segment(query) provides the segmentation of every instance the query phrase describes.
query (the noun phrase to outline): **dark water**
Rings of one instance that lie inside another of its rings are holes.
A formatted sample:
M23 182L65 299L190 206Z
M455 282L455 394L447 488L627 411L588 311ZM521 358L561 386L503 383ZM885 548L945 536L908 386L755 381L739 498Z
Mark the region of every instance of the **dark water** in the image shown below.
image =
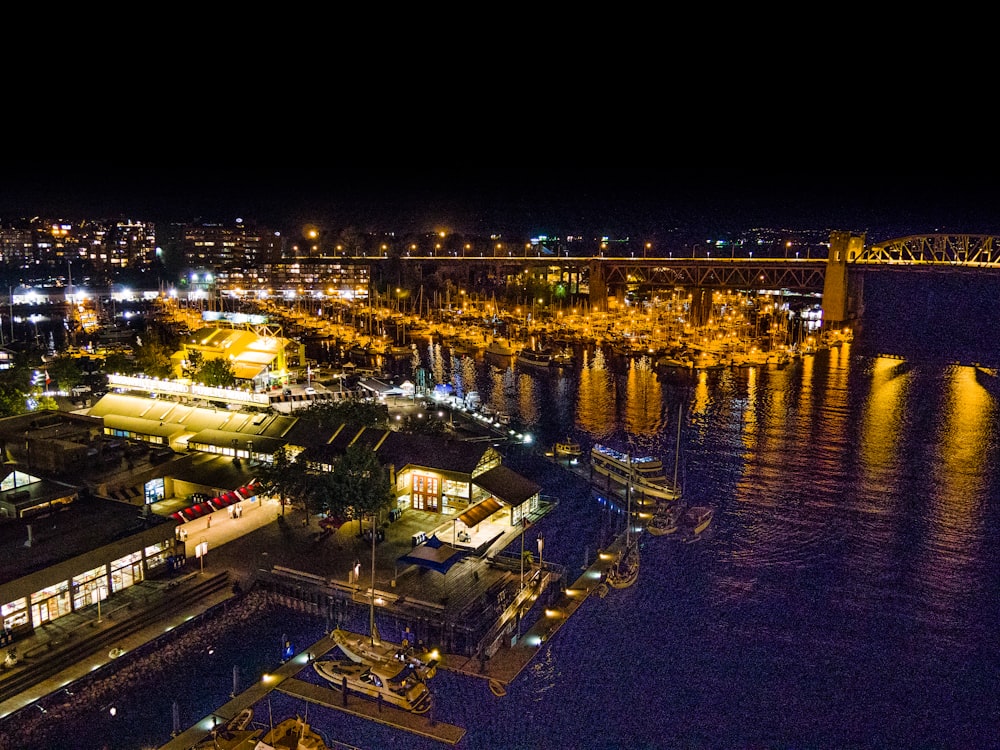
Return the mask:
M460 748L1000 748L1000 649L997 644L1000 586L996 386L993 377L968 368L862 357L844 345L778 370L723 370L686 379L658 375L640 361L627 364L590 351L586 369L540 374L492 367L484 361L432 361L425 351L425 366L460 375L454 382L525 423L543 445L569 432L587 447L596 441L658 453L672 470L679 407L682 411L679 470L688 500L715 507L715 519L702 540L687 545L674 536L643 538L639 583L587 601L499 699L483 681L442 672L432 682L436 718L468 729ZM172 702L181 694L184 727L226 700L237 661L245 680L255 679L274 662L279 629L304 644L322 633L323 623L288 615L245 625L215 643L217 650L150 677L150 686L123 697L117 724L94 721L94 737L77 736L79 748L137 748L169 740ZM541 522L546 558L576 570L614 530L616 514L562 470L514 455L511 460L562 500L556 515ZM258 717L304 714L328 737L368 750L441 748L439 744L275 695L258 709ZM142 729L125 729L133 711Z

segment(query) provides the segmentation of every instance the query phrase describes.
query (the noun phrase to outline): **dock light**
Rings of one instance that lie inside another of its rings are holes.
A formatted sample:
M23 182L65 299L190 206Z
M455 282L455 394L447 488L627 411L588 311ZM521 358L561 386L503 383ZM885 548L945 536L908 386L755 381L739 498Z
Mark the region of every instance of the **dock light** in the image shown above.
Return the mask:
M546 609L545 612L546 616L550 618L555 618L560 616L562 614L558 610L552 609Z

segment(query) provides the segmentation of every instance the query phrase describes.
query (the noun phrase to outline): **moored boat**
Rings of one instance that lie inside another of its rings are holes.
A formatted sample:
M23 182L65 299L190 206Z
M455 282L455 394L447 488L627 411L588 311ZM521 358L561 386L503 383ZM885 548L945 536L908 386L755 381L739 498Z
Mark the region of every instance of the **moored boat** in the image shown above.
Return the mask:
M525 348L520 350L517 354L518 363L528 366L546 368L552 364L553 360L553 356L552 352L546 349L537 350L529 348Z
M431 695L426 685L417 678L412 667L401 663L375 664L369 665L348 660L331 660L318 660L313 663L314 670L336 689L348 688L360 694L376 700L380 698L387 703L415 713L424 713L429 710L431 703Z
M404 648L383 642L376 638L372 638L337 628L331 633L331 637L343 653L352 661L362 664L404 664L412 667L417 677L423 680L432 678L436 673L438 661L432 655L420 656L411 648Z
M640 564L638 544L638 540L630 540L620 553L608 572L607 581L609 586L620 589L628 587L635 583L638 577Z
M283 720L267 732L254 748L254 750L331 750L323 739L304 719L297 717Z
M652 535L662 535L671 534L677 531L679 527L680 511L680 506L675 503L658 505L656 510L645 529Z
M506 340L493 338L485 347L485 353L500 357L511 357L517 354L517 350Z
M194 750L256 750L258 746L258 741L262 738L263 730L250 728L253 717L253 708L247 707L221 727L213 731L211 735L194 745Z
M680 489L669 482L664 472L664 468L661 460L651 456L633 456L600 444L594 444L591 453L591 469L622 485L631 486L633 490L644 496L666 500L677 500L680 496Z
M582 448L578 442L568 436L563 439L555 443L553 450L556 457L569 458L580 456L582 453Z
M710 524L714 516L714 512L712 508L705 506L691 506L684 514L682 522L685 528L693 535L697 535L703 532Z

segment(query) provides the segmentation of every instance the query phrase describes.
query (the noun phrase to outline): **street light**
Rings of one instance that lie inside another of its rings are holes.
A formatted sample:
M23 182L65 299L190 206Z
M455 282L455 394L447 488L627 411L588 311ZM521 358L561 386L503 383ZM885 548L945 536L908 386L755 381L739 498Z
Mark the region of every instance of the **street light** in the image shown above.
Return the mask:
M540 534L537 538L537 544L539 555L539 584L541 584L543 573L543 559L542 555L544 546L544 537Z

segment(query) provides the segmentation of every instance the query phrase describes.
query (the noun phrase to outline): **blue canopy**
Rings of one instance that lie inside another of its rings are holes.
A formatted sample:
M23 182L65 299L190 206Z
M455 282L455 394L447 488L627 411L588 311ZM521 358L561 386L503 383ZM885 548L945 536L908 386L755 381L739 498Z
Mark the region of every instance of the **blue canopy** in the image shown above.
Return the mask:
M444 574L456 563L466 555L466 551L445 544L434 534L425 542L413 548L410 553L398 559L398 563L413 564L431 569Z

